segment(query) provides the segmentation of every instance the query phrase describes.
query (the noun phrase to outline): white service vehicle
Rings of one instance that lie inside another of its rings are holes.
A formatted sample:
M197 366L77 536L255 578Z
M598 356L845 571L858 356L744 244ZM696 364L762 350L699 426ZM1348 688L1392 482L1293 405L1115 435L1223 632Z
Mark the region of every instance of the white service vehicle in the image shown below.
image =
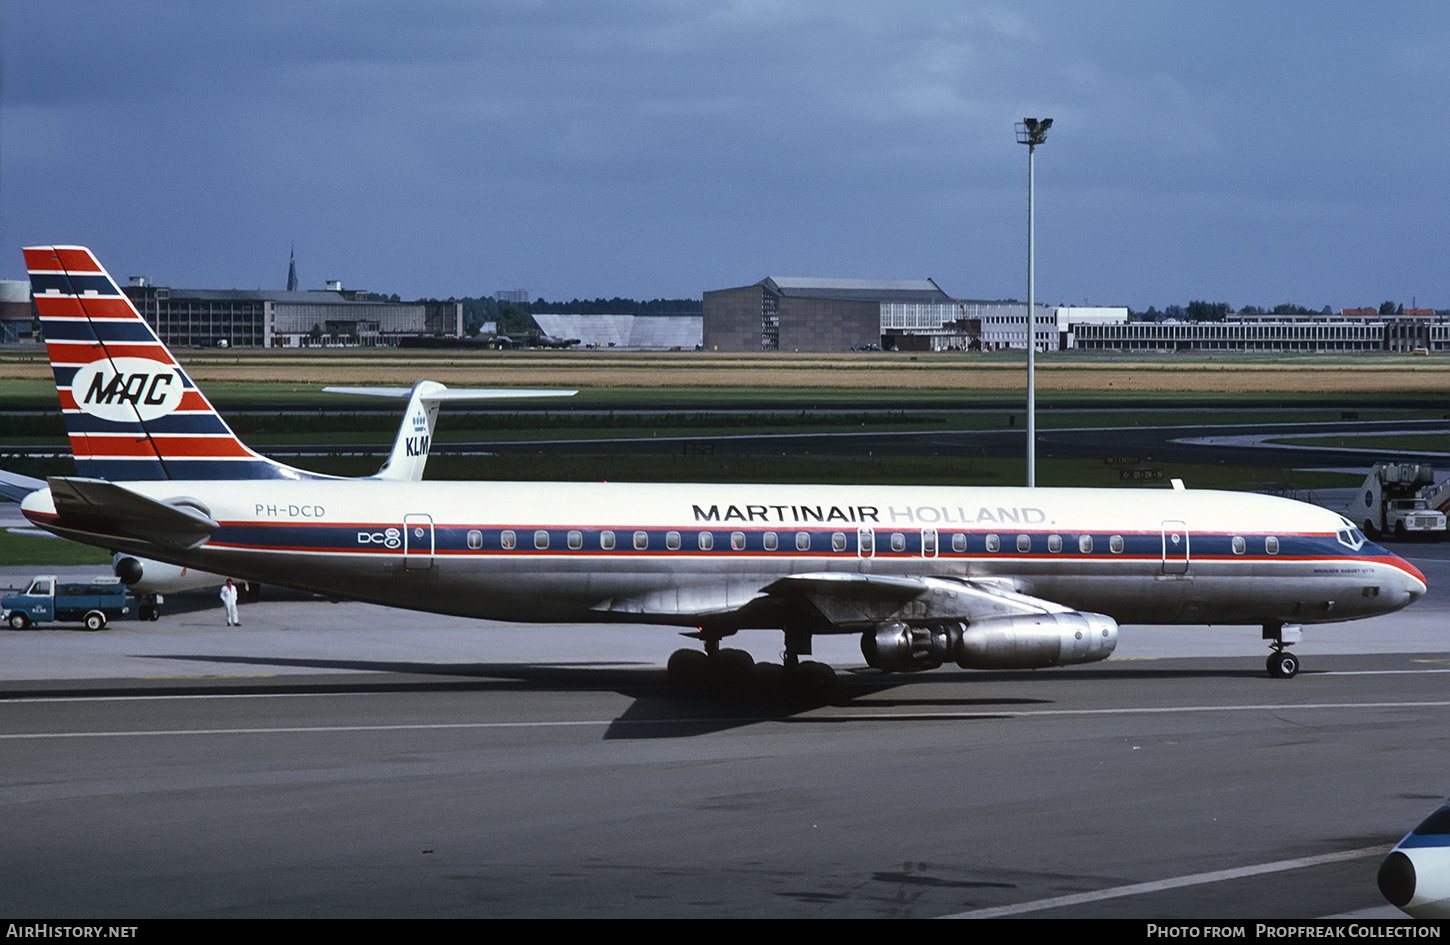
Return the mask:
M1370 536L1389 535L1402 539L1416 535L1439 538L1445 534L1448 525L1445 513L1431 506L1430 501L1422 495L1422 488L1434 485L1434 469L1427 464L1389 463L1374 466L1346 510L1346 515Z

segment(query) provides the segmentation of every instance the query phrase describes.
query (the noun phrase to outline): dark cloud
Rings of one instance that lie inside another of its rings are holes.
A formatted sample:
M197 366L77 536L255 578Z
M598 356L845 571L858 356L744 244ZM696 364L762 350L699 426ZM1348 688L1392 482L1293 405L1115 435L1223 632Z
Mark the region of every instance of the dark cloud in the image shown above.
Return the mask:
M1449 134L1434 117L1445 97L1450 17L1434 4L1077 4L743 2L381 2L199 4L54 2L6 5L0 13L0 186L0 273L18 273L21 242L90 242L115 269L181 285L279 285L294 242L305 274L407 295L473 294L520 284L545 297L689 295L774 274L937 278L951 292L974 297L1022 293L1026 154L1012 139L1012 123L1031 113L1058 119L1039 157L1040 297L1163 306L1198 296L1244 303L1367 304L1408 295L1450 307L1437 232L1447 202L1439 162Z

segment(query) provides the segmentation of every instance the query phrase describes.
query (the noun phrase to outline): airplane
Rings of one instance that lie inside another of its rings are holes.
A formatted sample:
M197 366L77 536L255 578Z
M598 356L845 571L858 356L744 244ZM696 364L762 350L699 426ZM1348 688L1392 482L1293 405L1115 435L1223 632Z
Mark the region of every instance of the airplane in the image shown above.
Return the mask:
M542 348L567 349L581 343L579 338L561 338L541 332L528 340L529 347Z
M1112 654L1121 623L1258 625L1271 648L1266 664L1271 677L1294 677L1303 625L1376 616L1403 608L1425 594L1425 578L1414 566L1367 539L1338 513L1279 497L1182 488L1154 489L410 481L328 478L258 456L236 437L87 248L41 245L24 251L80 476L56 477L21 503L30 522L68 538L240 578L419 611L523 622L631 622L678 626L703 645L671 654L668 675L683 682L777 679L790 691L829 698L835 671L810 659L814 634L859 634L865 662L882 672L927 670L952 660L964 668L1026 669L1097 661ZM721 640L747 628L780 631L784 638L783 660L758 672L746 651L721 647Z
M1450 801L1447 801L1402 839L1382 863L1377 875L1377 886L1388 901L1412 917L1423 920L1450 920Z

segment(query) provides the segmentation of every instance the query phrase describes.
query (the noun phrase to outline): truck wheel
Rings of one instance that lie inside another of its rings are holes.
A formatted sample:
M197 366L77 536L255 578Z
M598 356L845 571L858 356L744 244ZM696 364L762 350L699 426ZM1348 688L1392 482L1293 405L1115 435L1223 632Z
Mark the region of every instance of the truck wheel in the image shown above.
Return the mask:
M1372 539L1378 539L1380 536L1380 531L1371 520L1366 519L1363 524L1362 531Z
M1403 520L1395 522L1394 533L1396 539L1400 541L1406 540L1407 536L1407 531Z
M25 630L30 626L31 622L27 615L22 612L13 612L9 618L9 626L14 630Z
M86 614L83 621L85 628L89 631L98 631L104 628L106 624L106 616L101 612L97 611L93 611Z

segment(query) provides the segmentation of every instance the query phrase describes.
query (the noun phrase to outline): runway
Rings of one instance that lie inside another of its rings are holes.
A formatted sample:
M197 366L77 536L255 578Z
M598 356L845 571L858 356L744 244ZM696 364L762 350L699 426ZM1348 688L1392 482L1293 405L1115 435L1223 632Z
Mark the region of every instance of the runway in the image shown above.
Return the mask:
M992 673L945 670L905 677L865 673L853 638L818 639L817 654L843 672L840 699L815 709L763 701L739 691L671 686L662 665L679 640L669 629L643 627L536 627L430 617L356 604L279 597L242 606L243 629L225 630L219 603L200 596L154 623L122 622L102 634L57 630L0 633L0 829L8 852L0 868L0 913L40 917L547 916L592 917L1088 917L1269 919L1400 915L1381 900L1373 879L1384 852L1449 793L1450 549L1442 544L1397 547L1428 575L1431 594L1404 613L1355 624L1306 628L1297 679L1269 680L1256 628L1125 628L1115 660L1062 670ZM740 634L757 658L774 657L778 635ZM0 584L23 583L29 571L4 568Z

